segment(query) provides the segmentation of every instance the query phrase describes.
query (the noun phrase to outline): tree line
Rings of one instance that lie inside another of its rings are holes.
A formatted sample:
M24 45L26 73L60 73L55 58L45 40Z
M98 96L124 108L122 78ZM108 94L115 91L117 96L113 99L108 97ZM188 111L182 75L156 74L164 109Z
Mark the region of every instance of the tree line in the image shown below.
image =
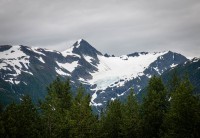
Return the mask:
M76 91L76 95L72 96L70 81L62 81L58 78L47 87L48 93L45 100L41 101L36 105L33 104L29 96L24 96L20 104L13 103L4 108L0 106L0 137L11 138L40 138L38 137L47 138L103 138L196 138L200 137L200 101L199 96L193 94L193 88L187 77L181 79L174 75L167 86L164 85L160 77L153 76L149 82L147 88L147 94L143 99L143 103L138 103L136 96L133 89L130 90L130 93L125 102L118 100L110 101L106 108L98 115L94 114L90 105L90 96L86 94L84 87L80 86Z

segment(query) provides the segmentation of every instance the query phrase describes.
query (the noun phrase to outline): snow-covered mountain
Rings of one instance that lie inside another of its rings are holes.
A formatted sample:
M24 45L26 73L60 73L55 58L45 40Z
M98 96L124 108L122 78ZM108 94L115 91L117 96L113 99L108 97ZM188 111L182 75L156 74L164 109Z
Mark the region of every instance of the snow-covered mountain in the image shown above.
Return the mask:
M162 74L162 77L165 83L167 83L167 81L171 79L170 77L170 75L171 77L176 70L176 74L181 78L183 78L185 75L186 74L188 75L189 79L191 82L194 88L194 92L199 95L200 93L200 58L199 58L196 57L192 59L185 62L181 64L180 64L174 68L170 69L166 71Z
M167 70L187 61L187 58L180 54L169 51L149 53L150 52L137 52L130 54L117 57L106 54L104 55L89 44L89 43L82 39L81 39L76 42L68 49L62 52L39 48L24 46L12 46L8 45L0 46L0 89L1 99L4 99L5 103L9 102L12 100L19 100L22 95L29 94L35 102L39 98L43 99L46 94L46 86L55 79L58 75L64 78L70 78L74 87L80 85L78 84L83 83L92 97L91 104L96 107L100 107L106 105L107 101L117 98L124 98L128 94L131 87L134 87L135 91L138 93L146 86L150 77L154 75L160 75Z

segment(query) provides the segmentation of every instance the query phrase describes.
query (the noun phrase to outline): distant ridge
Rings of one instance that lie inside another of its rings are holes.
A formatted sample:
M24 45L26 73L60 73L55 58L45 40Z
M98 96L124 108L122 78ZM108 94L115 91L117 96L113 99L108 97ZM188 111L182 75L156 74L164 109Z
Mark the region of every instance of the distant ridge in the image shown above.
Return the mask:
M84 39L80 39L73 44L70 48L62 52L47 49L24 46L21 45L15 46L8 45L0 46L0 93L1 99L5 105L13 101L20 101L20 97L26 94L30 95L35 102L45 97L46 93L46 88L58 75L63 79L70 78L72 85L72 89L80 85L81 82L86 87L87 91L91 96L91 104L98 109L107 104L107 101L118 98L122 99L127 96L132 86L137 94L147 85L149 79L154 75L161 75L166 71L189 60L186 57L178 53L170 51L149 53L150 52L134 52L131 54L119 56L119 57L104 55L97 50Z

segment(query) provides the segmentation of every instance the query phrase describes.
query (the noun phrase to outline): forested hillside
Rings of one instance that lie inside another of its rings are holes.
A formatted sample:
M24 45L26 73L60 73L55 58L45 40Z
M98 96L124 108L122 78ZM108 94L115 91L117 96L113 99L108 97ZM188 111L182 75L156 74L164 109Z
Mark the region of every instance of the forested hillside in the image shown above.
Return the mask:
M50 138L59 137L63 138L66 137L91 138L95 137L104 138L118 138L123 137L128 138L132 137L139 138L167 138L171 137L180 138L200 137L200 101L199 97L193 94L193 88L187 76L180 80L175 74L169 82L168 87L165 87L160 77L152 77L148 83L147 94L144 98L141 104L137 102L133 88L124 103L117 99L110 101L106 108L102 109L101 113L97 115L93 113L90 104L90 96L86 94L85 89L81 85L76 91L76 96L72 97L72 92L69 80L63 82L58 78L48 86L48 93L44 101L39 101L37 105L33 104L29 96L24 96L20 104L13 103L5 107L1 106L0 115L0 137L21 137L19 138L44 137Z

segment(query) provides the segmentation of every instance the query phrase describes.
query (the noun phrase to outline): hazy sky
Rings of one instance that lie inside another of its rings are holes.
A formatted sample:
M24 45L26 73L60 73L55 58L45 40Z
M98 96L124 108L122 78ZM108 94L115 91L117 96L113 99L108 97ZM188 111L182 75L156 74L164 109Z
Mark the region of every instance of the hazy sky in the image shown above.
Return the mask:
M195 56L200 57L200 0L0 0L0 45L7 44L18 44L43 47L61 51L67 49L71 43L80 38L87 40L90 43L98 50L104 53L119 55L126 54L138 51L158 51L169 50L181 53L191 57Z

